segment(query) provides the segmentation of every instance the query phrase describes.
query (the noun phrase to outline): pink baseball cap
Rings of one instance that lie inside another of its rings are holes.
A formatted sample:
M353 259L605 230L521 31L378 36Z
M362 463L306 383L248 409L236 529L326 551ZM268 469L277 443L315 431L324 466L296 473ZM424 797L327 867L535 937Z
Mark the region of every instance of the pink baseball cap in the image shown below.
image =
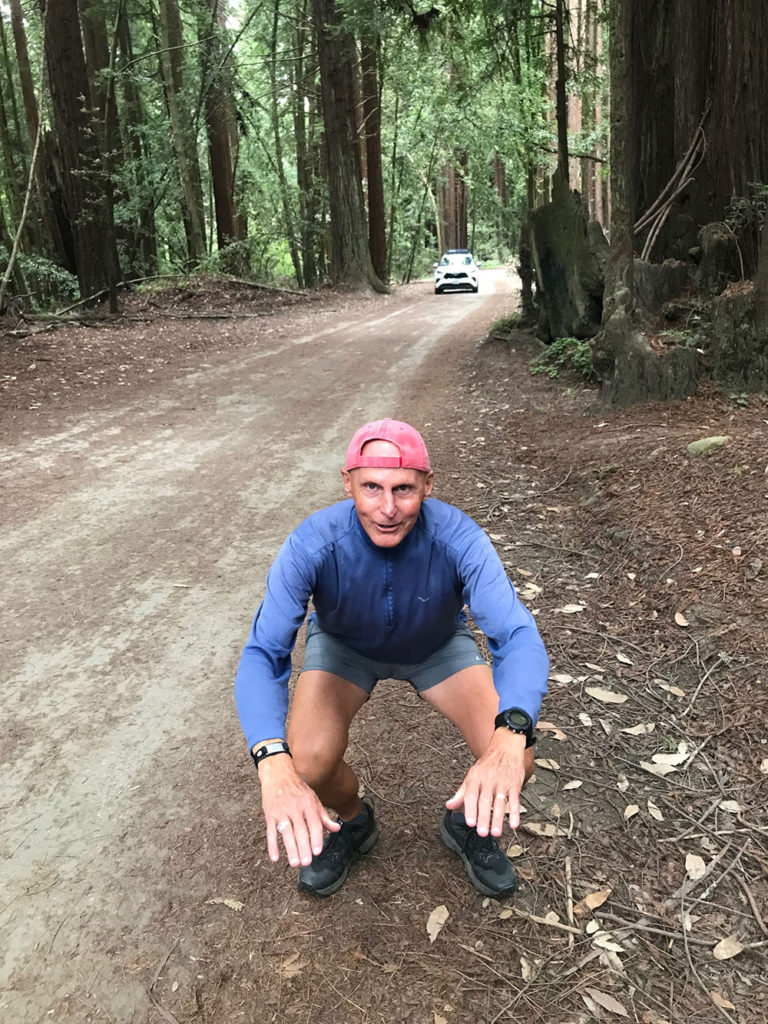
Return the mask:
M358 430L351 439L347 453L345 468L349 470L360 468L406 468L427 472L431 470L428 452L423 439L418 431L407 423L391 419L384 419L369 423ZM367 442L375 440L384 440L396 446L400 452L399 456L366 456L361 453Z

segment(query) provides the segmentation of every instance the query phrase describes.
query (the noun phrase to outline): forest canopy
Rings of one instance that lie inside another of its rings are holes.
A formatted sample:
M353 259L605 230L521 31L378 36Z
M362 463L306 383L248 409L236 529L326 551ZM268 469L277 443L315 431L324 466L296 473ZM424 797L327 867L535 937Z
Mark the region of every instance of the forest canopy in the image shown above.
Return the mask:
M712 355L725 374L768 386L763 296L768 269L760 270L768 181L768 113L762 100L768 86L768 10L760 0L653 0L610 4L603 0L263 0L0 0L0 312L13 301L30 311L106 296L116 311L118 287L170 273L216 272L303 289L327 283L385 291L389 285L425 275L444 249L469 247L483 262L515 260L522 281L522 311L547 343L561 337L592 339L596 375L617 395L639 352L648 396L677 397L695 387L696 352L729 323L747 320L751 351ZM658 350L659 315L683 295L689 305L667 317L675 353ZM736 307L713 304L731 284L754 280L756 292Z

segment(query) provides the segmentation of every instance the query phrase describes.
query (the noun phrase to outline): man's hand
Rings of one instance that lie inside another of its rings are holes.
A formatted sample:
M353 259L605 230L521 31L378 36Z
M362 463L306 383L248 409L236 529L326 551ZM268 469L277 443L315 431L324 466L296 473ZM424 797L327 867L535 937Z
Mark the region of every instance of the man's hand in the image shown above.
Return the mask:
M288 754L277 754L263 760L259 766L259 774L262 791L262 805L267 827L267 842L269 858L276 863L280 856L278 834L282 840L291 867L307 866L311 863L313 855L321 853L323 845L323 828L335 833L341 826L332 819L314 792L298 775Z
M469 770L463 782L454 796L445 803L448 810L459 810L462 806L467 825L476 828L479 836L487 836L490 832L495 838L502 835L505 811L508 810L510 828L518 828L520 821L520 792L525 779L525 736L501 728L496 730L486 751Z

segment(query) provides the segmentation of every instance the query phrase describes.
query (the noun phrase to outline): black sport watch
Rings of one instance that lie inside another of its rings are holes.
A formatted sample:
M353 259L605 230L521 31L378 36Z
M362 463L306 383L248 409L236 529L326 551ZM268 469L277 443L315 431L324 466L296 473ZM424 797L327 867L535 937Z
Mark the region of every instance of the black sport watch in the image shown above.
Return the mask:
M511 708L500 712L495 719L495 729L502 728L506 728L515 733L526 737L526 749L534 744L535 740L533 736L533 722L529 714L520 708Z

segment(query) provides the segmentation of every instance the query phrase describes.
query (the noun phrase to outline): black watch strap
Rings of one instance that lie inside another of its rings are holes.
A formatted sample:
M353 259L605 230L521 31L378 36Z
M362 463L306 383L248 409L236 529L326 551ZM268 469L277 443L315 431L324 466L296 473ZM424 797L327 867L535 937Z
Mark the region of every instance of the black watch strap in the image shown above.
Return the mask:
M528 713L518 708L512 708L501 711L495 718L495 729L501 728L505 728L515 733L526 737L526 748L533 746L536 741L533 735L533 722Z
M260 763L268 757L278 754L285 753L291 756L291 752L287 743L283 740L279 740L262 744L251 751L251 756L257 768Z

